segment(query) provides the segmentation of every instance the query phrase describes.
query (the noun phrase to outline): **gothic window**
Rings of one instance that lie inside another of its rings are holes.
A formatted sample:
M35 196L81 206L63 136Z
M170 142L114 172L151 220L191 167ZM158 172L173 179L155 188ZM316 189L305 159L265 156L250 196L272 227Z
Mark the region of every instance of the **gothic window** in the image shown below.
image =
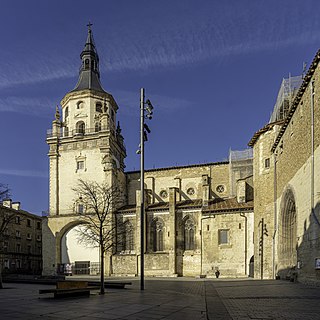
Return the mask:
M88 69L89 67L89 59L85 59L85 68Z
M85 132L85 123L82 121L80 121L76 123L76 133L80 134L84 134Z
M195 229L194 222L192 221L193 220L189 218L185 221L184 228L184 249L187 250L194 250L195 248Z
M222 229L218 230L218 241L219 245L228 244L229 242L229 230L225 229Z
M118 251L130 251L134 250L134 239L133 228L132 224L128 221L126 221L119 229L120 234L119 236L120 240L119 242Z
M151 247L153 252L162 251L163 251L163 241L164 227L163 222L158 219L154 219L151 225Z

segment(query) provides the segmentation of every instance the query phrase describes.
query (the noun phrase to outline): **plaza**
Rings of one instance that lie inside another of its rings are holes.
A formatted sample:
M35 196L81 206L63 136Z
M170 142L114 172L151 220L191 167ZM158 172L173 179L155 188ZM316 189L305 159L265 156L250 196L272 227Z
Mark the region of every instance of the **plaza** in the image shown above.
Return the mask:
M1 319L101 319L205 319L320 319L320 293L318 288L280 280L227 279L163 278L147 278L145 291L139 291L139 281L135 279L129 279L133 284L127 289L108 289L104 297L93 291L89 297L75 298L55 299L50 295L39 295L38 289L51 288L52 285L29 284L9 283L5 284L6 289L0 291L0 301Z

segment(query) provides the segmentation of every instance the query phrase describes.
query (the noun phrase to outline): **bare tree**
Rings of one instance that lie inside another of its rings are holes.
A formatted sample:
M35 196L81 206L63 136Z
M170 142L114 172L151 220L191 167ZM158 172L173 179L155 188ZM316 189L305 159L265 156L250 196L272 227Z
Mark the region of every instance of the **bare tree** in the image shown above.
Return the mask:
M78 242L90 247L95 247L100 249L100 294L105 294L104 281L104 257L106 252L113 252L116 248L118 236L116 235L117 225L114 215L115 210L121 205L123 194L119 188L111 187L106 184L98 184L97 182L85 181L80 179L77 186L73 190L78 196L75 201L77 214L81 216L84 223L83 227L78 229Z

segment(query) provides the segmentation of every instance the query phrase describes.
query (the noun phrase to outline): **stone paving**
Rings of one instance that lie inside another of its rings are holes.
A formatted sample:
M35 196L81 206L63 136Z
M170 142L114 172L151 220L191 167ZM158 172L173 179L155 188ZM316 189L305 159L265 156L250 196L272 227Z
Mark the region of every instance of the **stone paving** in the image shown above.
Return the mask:
M198 279L183 278L171 279L148 279L145 283L145 291L140 292L138 279L126 279L124 281L130 280L134 284L127 289L108 289L104 297L95 292L88 297L53 299L52 295L38 295L38 289L53 288L49 285L7 283L4 290L0 290L0 320L29 319L138 319L181 319L185 320L212 319L320 319L320 292L319 288L284 281L260 280Z

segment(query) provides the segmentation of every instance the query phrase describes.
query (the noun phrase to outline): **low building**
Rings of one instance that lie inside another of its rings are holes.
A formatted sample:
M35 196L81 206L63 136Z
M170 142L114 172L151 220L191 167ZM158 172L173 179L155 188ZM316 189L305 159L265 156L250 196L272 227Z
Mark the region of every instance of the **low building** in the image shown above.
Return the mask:
M10 199L5 199L0 206L0 224L4 227L0 229L0 260L2 264L3 273L39 274L41 274L42 268L42 217L30 213L20 209L20 202L14 202Z

